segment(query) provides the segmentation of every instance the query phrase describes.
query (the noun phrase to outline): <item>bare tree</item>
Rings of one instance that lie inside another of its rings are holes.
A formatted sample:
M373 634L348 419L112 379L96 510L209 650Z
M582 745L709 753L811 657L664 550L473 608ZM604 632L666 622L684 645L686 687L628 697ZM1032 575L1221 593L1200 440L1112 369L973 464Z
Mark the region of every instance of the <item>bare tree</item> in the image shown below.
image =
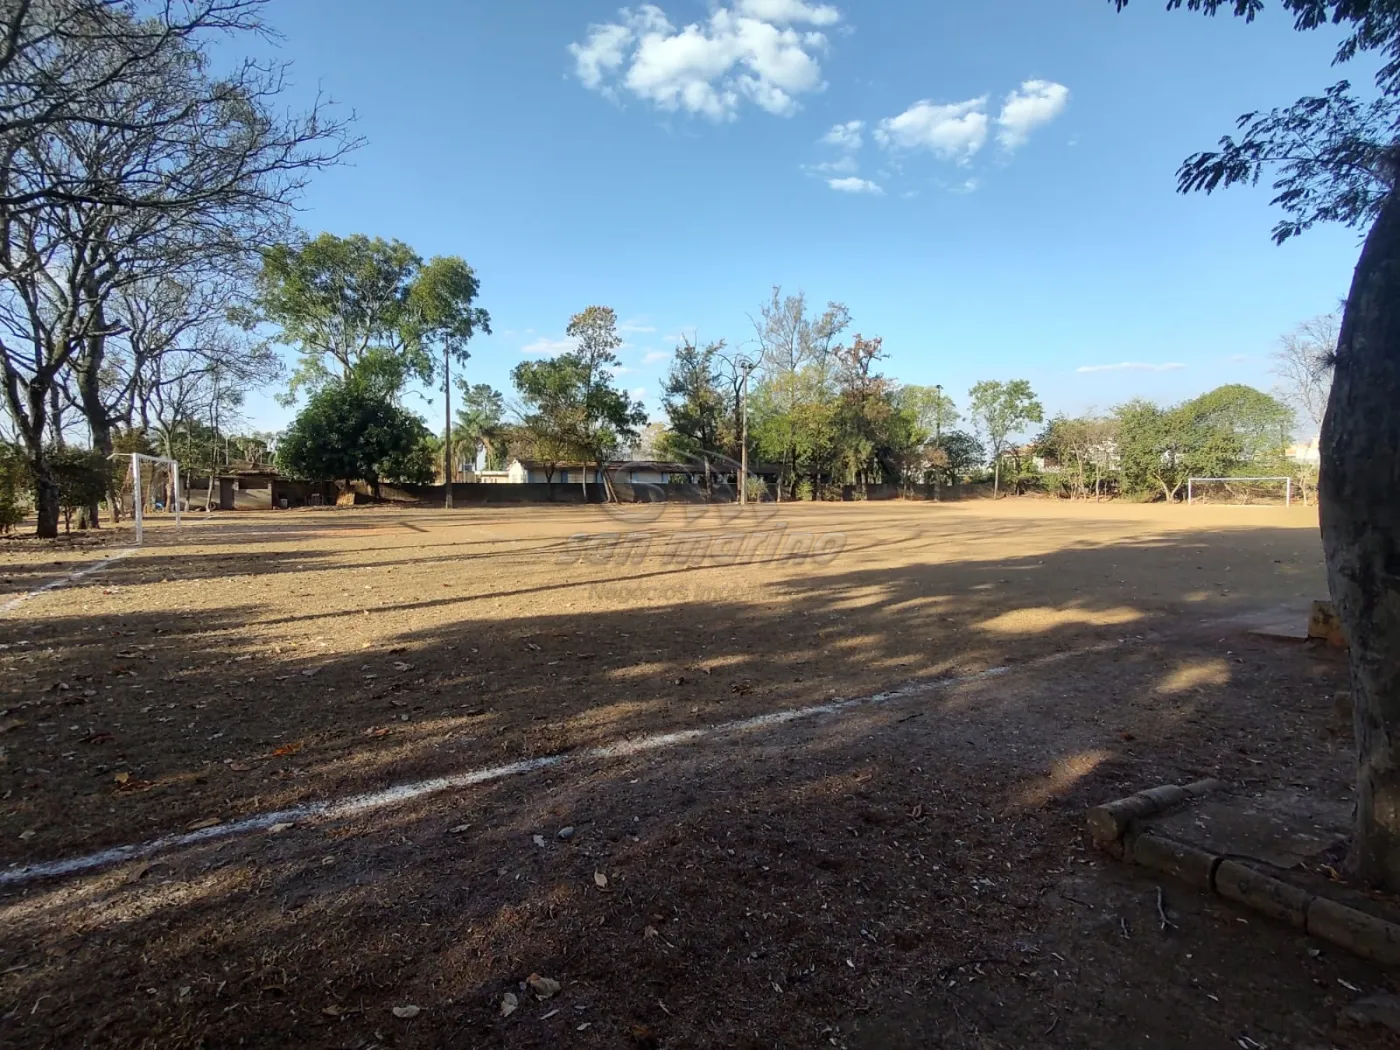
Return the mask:
M206 44L211 37L241 33L272 35L259 17L266 0L0 0L0 203L0 213L11 215L78 203L115 205L127 210L158 209L192 203L210 189L162 184L161 171L152 168L142 179L115 183L92 171L70 168L52 170L34 162L45 140L58 131L112 129L122 124L101 104L102 99L147 89L152 70L167 66L172 55L197 55L203 70ZM205 79L205 90L187 100L194 109L236 101L248 82L278 80L286 66L248 62L228 78Z
M1279 349L1273 353L1271 370L1279 381L1277 392L1279 397L1293 408L1301 422L1306 420L1314 437L1321 428L1330 392L1333 367L1341 321L1335 313L1319 316L1298 325L1293 332L1281 337Z
M8 93L15 112L0 115L0 179L0 353L6 402L34 466L40 536L57 534L57 505L44 450L49 401L65 370L70 370L97 449L110 453L112 416L102 394L107 341L123 331L109 316L114 296L135 283L169 278L195 283L212 268L231 271L261 246L283 238L291 205L312 171L335 162L354 145L340 122L327 121L319 103L301 117L279 117L272 108L284 85L285 67L244 63L226 77L209 75L208 30L256 30L261 0L204 0L165 4L165 18L147 19L145 5L104 0L39 0L18 4L8 28L11 53L0 67L30 78ZM43 105L46 70L73 69L71 80L52 87L51 105Z

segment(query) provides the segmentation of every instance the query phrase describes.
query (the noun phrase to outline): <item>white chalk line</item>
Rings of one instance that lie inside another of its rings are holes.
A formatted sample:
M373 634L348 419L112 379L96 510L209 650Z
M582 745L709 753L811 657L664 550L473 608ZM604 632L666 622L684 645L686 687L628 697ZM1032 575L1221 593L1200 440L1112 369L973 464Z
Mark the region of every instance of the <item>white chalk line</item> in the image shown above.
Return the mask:
M34 597L68 585L84 577L100 571L116 561L136 553L140 549L134 547L119 551L100 561L70 573L66 576L54 580L38 588L13 598L0 605L0 614L8 613Z
M321 823L397 806L428 796L570 763L618 759L695 742L723 734L770 728L803 719L842 712L852 708L882 704L936 690L968 684L1005 674L1013 668L1001 666L968 675L920 682L864 697L836 700L800 708L782 710L702 728L647 735L583 749L399 785L377 791L349 796L337 801L309 803L188 832L166 835L143 843L118 846L78 857L11 867L0 872L0 887L92 870L205 842L269 829L275 825ZM1059 653L1021 666L1064 658L1069 653Z

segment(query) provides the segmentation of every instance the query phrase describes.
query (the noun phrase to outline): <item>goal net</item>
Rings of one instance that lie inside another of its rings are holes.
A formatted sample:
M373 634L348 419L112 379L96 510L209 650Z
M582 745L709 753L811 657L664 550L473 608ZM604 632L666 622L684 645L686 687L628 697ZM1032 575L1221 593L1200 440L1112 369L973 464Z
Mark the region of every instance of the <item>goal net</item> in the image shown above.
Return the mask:
M1187 502L1191 504L1206 504L1248 506L1289 506L1293 500L1293 480L1288 477L1228 477L1224 478L1189 478L1187 485Z
M178 529L187 497L182 488L178 461L171 458L132 453L113 455L113 459L130 459L130 466L122 483L122 500L131 510L136 544L143 542L143 526L152 515L163 517L169 515Z

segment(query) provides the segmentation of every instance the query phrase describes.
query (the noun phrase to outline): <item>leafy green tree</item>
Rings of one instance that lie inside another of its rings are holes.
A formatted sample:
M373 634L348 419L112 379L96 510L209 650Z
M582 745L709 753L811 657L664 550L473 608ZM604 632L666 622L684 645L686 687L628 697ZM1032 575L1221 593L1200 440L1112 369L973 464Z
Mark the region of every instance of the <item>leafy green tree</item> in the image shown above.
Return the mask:
M1115 408L1115 418L1118 425L1118 454L1124 487L1128 492L1141 494L1159 490L1167 501L1174 501L1203 459L1196 455L1188 417L1182 412L1163 408L1141 398ZM1238 450L1236 445L1222 451L1228 456Z
M574 451L558 428L552 425L550 417L543 412L535 411L528 414L518 422L507 426L503 430L503 439L510 456L523 460L529 460L537 462L545 474L547 484L553 484L558 464L574 455Z
M936 439L929 441L925 448L925 461L928 470L937 473L946 484L956 484L958 480L969 475L983 467L987 461L986 449L976 437L963 431L951 430L945 432Z
M783 464L786 477L779 480L779 493L785 485L795 497L803 466L819 481L824 474L829 477L835 462L834 420L835 412L831 354L839 336L852 322L846 306L832 301L820 316L809 312L804 294L784 296L776 285L753 325L760 349L763 377L757 401L760 409L757 438L763 456Z
M452 462L475 461L479 449L484 448L486 452L486 469L500 469L504 440L503 430L504 410L504 396L488 384L469 385L463 382L457 385L463 402L457 412L452 434L453 445Z
M524 424L554 449L568 449L583 462L596 464L598 471L624 440L634 439L647 417L643 407L613 385L614 371L619 364L616 352L622 342L616 331L616 313L609 307L591 306L571 319L565 332L576 341L576 349L553 359L523 362L512 371L512 379L526 406ZM602 479L610 501L615 497L605 472ZM586 493L587 471L582 482Z
M1226 136L1216 149L1188 157L1178 172L1178 189L1187 192L1255 184L1268 173L1283 217L1273 230L1280 243L1324 221L1368 230L1347 299L1337 343L1332 385L1322 429L1320 491L1322 536L1331 592L1349 642L1358 765L1357 807L1350 865L1364 881L1400 892L1400 601L1396 598L1395 551L1400 548L1400 472L1393 454L1378 462L1377 451L1400 448L1400 258L1400 185L1396 178L1400 120L1400 0L1278 0L1299 31L1341 31L1334 62L1341 64L1374 51L1381 59L1372 99L1358 98L1346 80L1280 109L1240 117L1237 136ZM1266 6L1261 0L1168 0L1168 5L1213 14L1222 9L1251 21ZM1128 0L1110 0L1122 11Z
M334 479L367 481L378 498L380 482L431 482L433 475L433 452L427 428L417 416L381 396L372 384L360 383L353 372L348 378L327 383L313 395L282 438L278 451L278 466L296 476L316 480Z
M450 359L465 362L467 341L478 331L490 334L489 314L474 304L480 287L474 271L459 257L436 257L425 263L407 244L357 234L344 238L324 233L302 244L278 244L264 251L258 285L256 318L279 326L278 341L296 348L301 358L288 386L288 400L303 388L314 391L336 377L343 379L372 360L377 377L397 389L411 377L430 383L438 372L436 345L441 347L444 371Z
M994 473L994 497L999 494L1001 458L1008 449L1010 439L1029 425L1043 421L1043 409L1027 380L983 381L973 386L969 392L969 410L973 419L986 436Z
M1060 491L1072 498L1087 498L1092 490L1096 498L1102 493L1102 481L1113 474L1118 442L1118 425L1115 419L1092 416L1070 417L1061 414L1052 418L1035 442L1035 448L1040 455L1054 458L1059 464Z
M691 460L703 457L707 466L705 484L709 485L709 457L720 450L721 436L728 413L728 400L720 384L719 357L725 346L723 341L701 345L684 338L682 345L676 348L668 374L662 385L663 404L669 423L667 446L676 457Z
M479 282L473 270L460 257L433 257L418 273L409 289L409 311L416 338L428 347L437 344L440 350L442 388L444 393L444 440L441 444L446 506L452 507L451 483L455 481L454 458L461 444L453 440L451 407L452 365L464 367L470 355L466 345L476 332L490 333L490 320L487 311L473 305L479 292Z
M423 261L407 244L357 234L344 238L324 233L300 245L281 244L265 249L258 284L260 318L279 327L278 341L295 348L302 358L291 379L288 395L292 396L303 386L314 391L337 376L344 380L369 352L377 350L404 357L405 374L430 368L427 357L414 338L408 301L412 282Z
M929 436L936 436L944 431L955 428L961 419L954 400L939 387L908 384L899 387L895 397L899 407L913 415L919 427Z
M1193 428L1224 430L1239 446L1238 458L1218 476L1248 472L1275 471L1283 468L1294 422L1292 410L1276 398L1243 384L1231 384L1217 388L1186 403L1181 409L1187 413Z

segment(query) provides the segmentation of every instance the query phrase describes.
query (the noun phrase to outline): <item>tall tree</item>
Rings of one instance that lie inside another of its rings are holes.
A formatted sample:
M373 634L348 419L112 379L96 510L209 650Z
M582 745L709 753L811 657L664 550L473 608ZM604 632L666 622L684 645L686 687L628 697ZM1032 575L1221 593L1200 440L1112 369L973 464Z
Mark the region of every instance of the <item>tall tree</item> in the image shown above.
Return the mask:
M1336 356L1339 321L1335 314L1327 314L1305 321L1280 339L1279 348L1273 353L1271 370L1279 382L1279 396L1293 408L1301 425L1310 428L1310 437L1320 433L1331 385L1332 367Z
M475 461L479 450L484 448L486 455L486 469L499 469L502 450L504 418L504 396L488 384L469 385L464 382L457 386L463 402L456 415L452 436L454 445L452 462Z
M479 289L479 282L473 270L459 257L433 257L418 273L409 289L408 305L415 338L429 350L435 343L441 351L431 355L430 360L441 364L440 380L444 396L443 470L445 482L445 506L450 509L453 504L452 483L455 479L451 403L453 363L463 369L470 356L466 343L479 331L490 335L490 320L487 311L474 305Z
M702 345L683 337L682 345L676 348L668 374L662 385L663 407L669 420L668 448L674 456L691 460L704 459L706 488L710 483L710 458L719 450L721 434L728 414L725 392L721 387L720 358L725 346L723 341Z
M1321 529L1331 592L1349 641L1358 765L1358 801L1350 864L1364 881L1400 891L1400 589L1395 570L1400 541L1400 459L1375 452L1400 447L1400 291L1400 190L1396 180L1400 141L1400 3L1395 0L1279 0L1299 31L1341 26L1337 64L1374 51L1382 58L1372 100L1359 99L1345 80L1281 109L1244 115L1238 122L1239 135L1222 138L1218 148L1189 157L1178 172L1178 187L1184 192L1255 183L1268 172L1284 217L1274 228L1274 239L1281 243L1322 221L1369 229L1347 298L1336 350L1333 381L1321 433ZM1250 21L1265 7L1263 0L1186 0L1185 7L1212 15L1222 8ZM1111 0L1122 11L1128 0Z
M936 436L946 429L954 429L961 420L961 415L958 411L954 399L939 387L905 384L898 388L896 399L901 408L911 413L922 430L929 435Z
M1091 488L1096 499L1102 494L1102 481L1111 471L1118 449L1118 425L1116 419L1087 415L1073 418L1060 414L1050 421L1035 443L1039 454L1052 456L1058 461L1061 490L1072 498L1088 498Z
M39 535L57 534L58 490L44 450L61 383L71 376L95 446L111 451L110 420L101 395L106 343L115 330L106 312L117 289L134 282L187 272L216 259L226 268L281 226L309 171L334 162L348 146L341 126L313 113L286 118L273 110L282 84L280 68L247 63L215 78L207 49L211 32L256 28L256 4L231 0L221 5L195 2L147 11L137 4L81 0L11 3L0 58L6 89L0 103L0 226L0 350L6 406L33 459Z
M278 464L293 474L314 480L341 479L349 483L358 479L368 482L378 497L381 481L431 482L434 461L428 444L431 435L419 417L383 397L381 389L352 372L349 377L324 384L309 400L281 440L278 451Z
M569 448L584 464L593 463L600 474L609 500L614 498L610 481L603 469L605 462L624 440L634 439L647 417L643 407L614 386L614 373L619 363L616 353L622 342L617 333L615 312L609 307L592 306L572 317L565 332L576 341L576 349L549 360L523 362L514 369L511 376L525 404L524 423L529 430L543 437L552 448ZM585 494L587 490L587 470L581 472Z
M1180 407L1188 418L1188 426L1200 431L1221 430L1238 446L1238 463L1253 472L1279 469L1286 458L1286 450L1292 437L1293 413L1282 401L1244 384L1226 384L1191 400Z
M259 318L278 326L277 341L295 348L300 358L285 397L289 404L302 387L314 391L333 378L345 379L368 354L378 354L383 361L397 361L403 377L430 378L435 365L420 336L409 300L424 261L406 244L358 234L343 238L324 233L300 244L276 244L264 250L258 282Z
M849 483L864 485L880 479L886 472L898 476L895 436L900 418L893 396L893 384L875 369L886 358L881 337L866 338L857 332L848 346L843 344L835 348L832 355L836 362L836 384L839 398L837 452Z
M969 411L978 426L986 436L994 471L994 497L999 494L1000 462L1009 445L1009 440L1032 423L1040 423L1043 418L1043 409L1027 380L983 381L973 386L969 392Z
M769 453L784 465L790 493L795 495L799 478L799 460L804 454L829 461L829 422L833 410L826 403L831 375L831 353L840 335L851 323L850 313L843 304L831 302L819 317L809 313L804 292L783 297L781 288L775 285L758 318L752 320L760 351L765 386L759 402L768 408L759 426Z
M944 483L955 484L963 477L984 466L987 461L986 449L978 439L972 435L958 430L948 430L935 439L929 441L925 447L925 465L927 470L936 474Z

